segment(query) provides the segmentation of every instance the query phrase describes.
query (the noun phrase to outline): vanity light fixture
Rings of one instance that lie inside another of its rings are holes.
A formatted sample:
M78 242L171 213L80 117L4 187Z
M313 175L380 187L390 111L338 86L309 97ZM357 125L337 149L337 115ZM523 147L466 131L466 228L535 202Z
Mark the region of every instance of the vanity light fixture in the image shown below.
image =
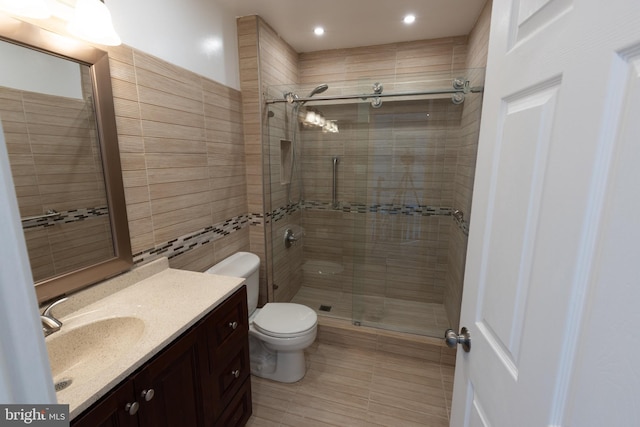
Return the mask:
M325 31L323 27L322 27L319 26L314 29L314 34L318 36L322 36L323 35Z
M339 133L339 129L338 127L337 120L327 120L321 112L311 109L307 109L306 113L301 116L302 120L302 124L306 127L317 127L321 128L323 133Z
M111 15L106 5L101 0L77 0L72 19L69 22L67 28L71 34L77 37L90 42L104 45L115 46L120 45L121 41L114 28L112 22Z
M415 22L416 18L416 16L412 14L409 14L404 17L403 22L408 25L412 24Z
M19 19L24 18L33 24L46 28L50 24L44 21L40 25L32 20L46 20L53 17L58 24L53 25L55 31L65 35L61 30L59 22L66 23L66 30L72 35L82 40L97 44L113 46L120 45L121 41L113 26L110 13L106 5L99 0L0 0L0 10L14 16Z

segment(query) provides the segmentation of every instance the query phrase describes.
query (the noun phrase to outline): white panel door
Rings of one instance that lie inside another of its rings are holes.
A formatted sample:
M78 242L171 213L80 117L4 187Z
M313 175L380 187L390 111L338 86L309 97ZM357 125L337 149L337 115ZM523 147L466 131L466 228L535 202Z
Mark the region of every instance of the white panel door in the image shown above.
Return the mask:
M640 417L640 405L634 401L640 391L640 371L632 361L640 355L640 335L633 330L640 324L640 199L640 0L494 0L485 90L460 326L470 329L472 346L469 354L458 348L451 426L633 426Z

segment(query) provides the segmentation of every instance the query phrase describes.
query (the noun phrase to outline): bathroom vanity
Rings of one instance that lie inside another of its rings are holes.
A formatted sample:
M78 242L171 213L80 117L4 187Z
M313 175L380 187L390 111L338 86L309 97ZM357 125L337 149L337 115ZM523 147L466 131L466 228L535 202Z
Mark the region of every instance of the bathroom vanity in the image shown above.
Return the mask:
M166 259L162 259L89 291L89 296L80 295L56 306L54 315L63 322L63 327L46 338L59 403L69 403L71 425L79 427L118 426L244 426L251 414L251 399L246 288L242 279L169 269Z
M229 427L245 425L251 413L251 393L249 375L249 357L247 336L246 289L242 287L193 327L133 374L85 413L72 422L72 426L82 427L111 426L219 426Z

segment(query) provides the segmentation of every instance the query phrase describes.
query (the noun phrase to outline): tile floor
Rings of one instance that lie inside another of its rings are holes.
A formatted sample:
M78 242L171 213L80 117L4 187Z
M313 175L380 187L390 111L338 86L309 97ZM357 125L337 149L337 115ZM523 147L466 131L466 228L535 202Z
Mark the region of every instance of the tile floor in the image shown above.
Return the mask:
M393 337L393 333L385 332L381 335L366 328L360 332L353 326L339 332L332 326L326 327L321 323L318 338L306 353L308 368L306 376L299 382L292 384L282 384L252 376L253 414L246 426L253 427L267 427L284 426L307 427L331 426L348 427L370 427L387 426L400 427L425 426L441 427L448 426L454 367L449 364L428 360L448 350L435 347L425 347L421 341L405 342L400 338Z
M353 301L353 295L339 290L321 289L303 286L290 302L306 305L316 310L319 315L344 319L352 319L352 314L357 314L353 319L360 320L363 326L377 327L427 336L441 337L450 326L443 304L426 303L373 296L362 296ZM329 305L333 308L328 313L319 311L320 305Z

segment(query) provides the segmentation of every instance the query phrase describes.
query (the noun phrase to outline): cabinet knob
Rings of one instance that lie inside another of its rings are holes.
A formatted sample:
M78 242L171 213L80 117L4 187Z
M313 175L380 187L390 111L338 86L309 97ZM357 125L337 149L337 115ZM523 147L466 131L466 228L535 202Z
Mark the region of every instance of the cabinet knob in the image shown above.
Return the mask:
M238 326L238 322L234 321L233 322L229 322L228 326L232 329L235 330Z
M239 378L240 374L240 370L237 369L231 372L232 376L236 377L234 378Z
M125 411L129 413L129 415L135 415L137 412L139 408L139 406L138 402L134 402L132 403L127 403L125 406Z
M149 401L153 399L154 395L155 394L154 389L149 389L147 390L143 390L141 393L141 397L145 399L145 401Z

